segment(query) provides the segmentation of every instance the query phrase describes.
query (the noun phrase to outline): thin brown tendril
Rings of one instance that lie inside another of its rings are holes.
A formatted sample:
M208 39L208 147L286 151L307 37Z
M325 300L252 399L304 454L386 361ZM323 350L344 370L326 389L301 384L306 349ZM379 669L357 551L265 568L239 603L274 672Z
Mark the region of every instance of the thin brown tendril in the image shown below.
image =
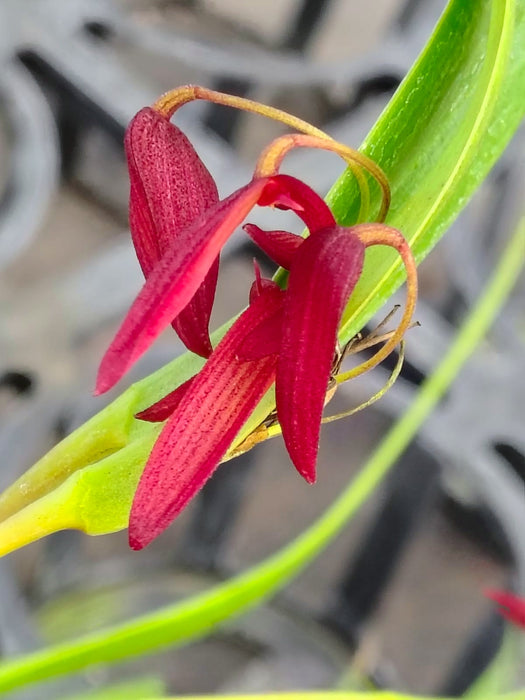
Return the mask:
M354 408L337 414L322 418L321 423L324 424L336 421L337 420L351 416L370 406L384 396L384 395L393 385L397 379L401 371L404 360L404 350L405 344L403 340L400 343L399 356L395 366L386 384L377 392L365 402ZM339 382L337 376L334 378Z

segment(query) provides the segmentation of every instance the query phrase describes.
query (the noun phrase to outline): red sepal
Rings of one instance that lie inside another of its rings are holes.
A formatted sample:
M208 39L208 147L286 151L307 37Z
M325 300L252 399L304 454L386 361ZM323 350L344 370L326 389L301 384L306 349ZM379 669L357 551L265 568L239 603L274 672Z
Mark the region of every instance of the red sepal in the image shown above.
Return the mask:
M192 377L158 401L142 411L135 414L135 418L149 422L162 422L168 419L179 405L182 399L190 388L195 378Z
M364 256L364 244L346 228L333 227L318 232L307 238L297 251L292 262L284 307L282 338L276 377L276 397L278 417L282 428L284 441L291 458L298 471L310 483L314 483L316 476L315 470L320 434L320 425L331 369L340 319L347 301L361 274Z
M296 201L298 209L305 204L312 207L298 213L313 233L322 222L328 220L333 222L333 216L325 203L306 185L293 177L285 175L276 175L271 177L255 179L225 199L214 205L189 226L182 230L151 272L101 362L97 379L95 394L100 394L110 389L139 357L143 354L162 331L188 304L208 273L222 246L256 203L271 206L280 201L281 196L291 201Z
M283 291L270 289L259 296L237 320L223 338L199 374L194 378L191 389L184 396L177 409L166 424L151 453L136 491L130 515L129 532L130 547L140 550L162 533L200 489L215 470L244 423L274 381L276 360L274 356L251 362L242 361L237 358L238 348L248 333L259 323L272 316L282 303Z
M336 222L331 211L325 201L311 188L300 180L289 175L280 174L270 178L258 202L259 206L275 206L285 209L291 209L301 218L311 233L324 228L335 226Z
M139 262L146 278L181 231L219 200L215 182L186 137L179 129L156 111L148 107L141 110L130 123L125 136L125 145L130 181L129 219L132 238ZM218 274L218 258L188 304L174 321L173 326L181 339L190 350L206 358L212 351L208 330Z
M270 258L280 266L286 269L290 268L291 262L296 251L303 241L301 237L286 231L278 230L266 231L253 224L248 223L243 226L243 229L252 239Z

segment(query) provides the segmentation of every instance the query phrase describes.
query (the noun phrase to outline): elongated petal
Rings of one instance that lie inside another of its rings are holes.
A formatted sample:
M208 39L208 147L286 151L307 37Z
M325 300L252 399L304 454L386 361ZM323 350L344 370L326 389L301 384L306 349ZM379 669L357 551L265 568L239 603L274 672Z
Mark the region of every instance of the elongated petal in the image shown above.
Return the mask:
M129 213L131 234L139 262L146 278L180 232L210 207L218 201L218 192L212 177L183 133L155 110L148 107L140 111L131 122L124 139L130 178L130 196ZM208 329L215 293L218 271L218 258L196 293L172 324L174 328L185 345L192 351L207 358L212 350Z
M486 595L500 606L499 611L504 617L516 625L525 629L525 598L521 597L509 592L497 590L486 590Z
M182 400L185 395L190 389L195 377L191 377L161 399L147 408L134 415L137 419L149 422L162 422L166 420L171 416Z
M274 356L251 362L240 361L237 356L237 349L247 334L256 325L275 313L282 303L283 293L279 290L268 290L257 299L237 320L219 344L201 372L195 377L191 387L164 428L149 458L135 495L130 515L129 534L130 545L134 550L143 548L163 531L201 488L214 471L241 427L274 380L276 360Z
M253 328L239 345L237 356L243 360L256 360L271 355L275 355L279 353L282 327L282 305L272 314ZM254 260L256 278L251 287L249 297L251 304L262 295L271 290L280 290L279 286L272 280L262 277L257 262Z
M255 204L266 184L266 180L255 180L212 207L194 223L182 231L150 274L130 309L101 363L97 379L96 394L102 393L110 389L139 357L145 352L155 339L178 314L186 307L207 274L223 244Z
M315 482L315 470L320 434L320 423L331 370L339 321L347 301L361 274L364 255L364 245L346 229L338 226L318 232L306 239L295 255L291 266L285 304L281 347L276 376L276 395L278 415L287 449L294 464L302 476L310 483Z
M283 321L283 310L279 309L274 315L262 322L248 334L246 338L239 348L238 353L238 357L243 360L257 360L272 355L278 355L281 348L281 341Z
M286 231L278 230L266 231L253 224L247 224L243 225L243 229L262 250L275 262L280 266L289 270L294 255L298 247L304 241L301 237Z
M133 118L127 130L124 143L130 178L130 220L131 232L138 259L146 278L178 234L219 199L215 182L185 135L173 124L152 108L146 107Z

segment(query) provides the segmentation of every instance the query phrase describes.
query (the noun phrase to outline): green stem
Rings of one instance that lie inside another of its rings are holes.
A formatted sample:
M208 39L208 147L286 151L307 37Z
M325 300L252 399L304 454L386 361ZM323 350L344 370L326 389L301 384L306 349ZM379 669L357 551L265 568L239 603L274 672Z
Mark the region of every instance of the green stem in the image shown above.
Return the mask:
M373 492L417 433L419 428L447 390L462 366L484 336L511 290L524 263L525 241L525 218L508 244L484 292L440 364L422 387L409 409L393 426L371 456L366 465L340 496L315 523L288 545L258 565L208 591L121 625L6 661L0 667L0 691L5 691L54 676L74 672L96 663L112 662L200 637L228 618L242 613L282 587L321 551L337 534Z
M340 691L315 691L307 692L303 691L301 692L288 692L241 695L216 696L217 700L372 700L430 700L427 696L417 696L402 694L396 692L384 691L372 693L368 693ZM485 697L486 700L525 700L525 690L521 690L515 692L491 696L480 696L481 700ZM172 697L171 700L210 700L210 696L185 696L182 698ZM431 700L440 700L439 698L432 698Z

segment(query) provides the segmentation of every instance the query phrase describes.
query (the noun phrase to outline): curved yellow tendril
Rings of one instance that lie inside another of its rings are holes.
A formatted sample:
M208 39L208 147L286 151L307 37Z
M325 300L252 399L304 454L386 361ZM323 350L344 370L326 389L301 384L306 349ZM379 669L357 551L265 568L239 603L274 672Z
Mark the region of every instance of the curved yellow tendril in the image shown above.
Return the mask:
M283 159L290 150L297 147L304 147L321 149L333 152L340 156L349 164L365 169L376 180L382 191L382 200L378 218L379 223L384 221L390 205L391 197L390 188L386 176L378 165L366 156L348 146L331 139L321 138L311 134L289 134L276 139L262 152L255 169L255 176L262 177L272 175L278 172Z
M347 149L344 154L340 153L356 179L360 193L361 200L358 221L365 221L368 217L370 194L367 180L361 168L365 169L372 174L383 188L382 182L386 182L387 189L388 183L385 175L375 163L356 151L339 143L326 133L320 129L303 120L280 109L265 105L249 99L230 95L199 86L185 85L165 93L151 106L168 119L183 105L195 100L205 100L218 104L258 114L280 122L304 134L322 141L327 141L338 146L342 149ZM334 150L326 146L328 150ZM388 193L388 203L390 198Z
M394 248L400 255L406 270L407 280L407 298L404 312L399 325L379 351L362 364L336 377L337 382L341 383L358 376L373 368L388 356L400 342L410 326L413 313L416 305L418 285L416 264L408 243L401 233L396 229L384 225L370 224L361 224L352 228L352 233L358 236L366 247L374 245L384 245Z

